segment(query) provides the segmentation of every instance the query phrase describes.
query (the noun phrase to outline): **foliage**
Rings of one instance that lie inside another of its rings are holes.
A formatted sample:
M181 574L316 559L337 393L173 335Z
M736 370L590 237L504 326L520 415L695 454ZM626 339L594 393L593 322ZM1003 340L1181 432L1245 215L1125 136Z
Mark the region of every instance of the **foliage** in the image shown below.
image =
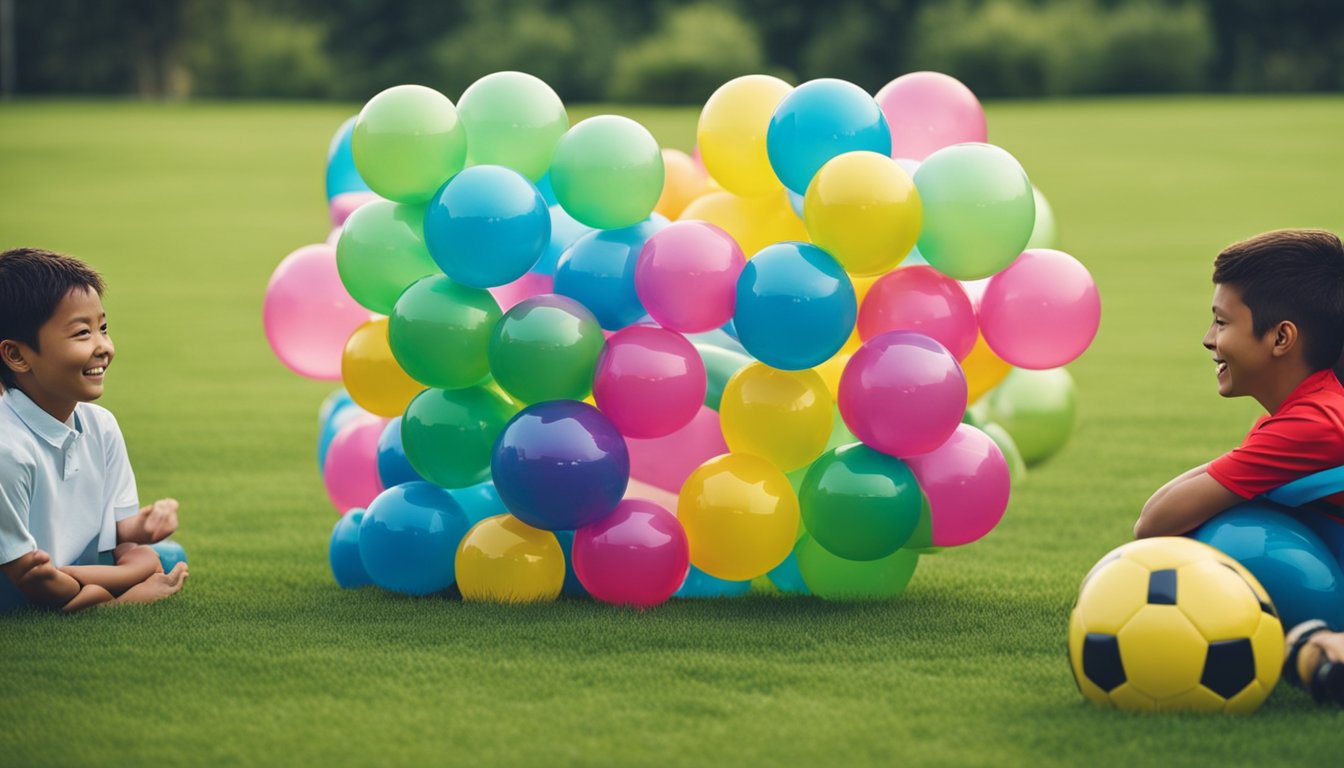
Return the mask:
M609 91L610 97L617 100L638 102L701 103L719 86L731 78L760 71L766 66L758 33L752 26L731 10L711 3L702 3L678 8L669 12L655 32L617 55Z

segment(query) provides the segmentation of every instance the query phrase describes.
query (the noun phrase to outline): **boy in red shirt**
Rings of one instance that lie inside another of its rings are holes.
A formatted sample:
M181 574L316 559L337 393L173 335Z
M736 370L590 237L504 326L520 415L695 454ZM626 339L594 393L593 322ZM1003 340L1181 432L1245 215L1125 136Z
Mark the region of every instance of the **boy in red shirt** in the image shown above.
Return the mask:
M1299 478L1344 464L1344 389L1334 371L1344 348L1344 246L1336 235L1323 230L1276 230L1230 245L1214 261L1213 321L1203 340L1215 363L1219 395L1226 397L1253 396L1270 414L1258 420L1239 447L1208 463L1193 468L1165 484L1146 503L1134 528L1136 537L1179 535L1189 532L1222 511ZM1344 662L1344 634L1320 630L1308 635L1306 625L1289 633L1289 649L1302 650L1295 661L1302 680L1311 680L1326 664ZM1324 514L1344 524L1344 494L1335 494L1307 514Z

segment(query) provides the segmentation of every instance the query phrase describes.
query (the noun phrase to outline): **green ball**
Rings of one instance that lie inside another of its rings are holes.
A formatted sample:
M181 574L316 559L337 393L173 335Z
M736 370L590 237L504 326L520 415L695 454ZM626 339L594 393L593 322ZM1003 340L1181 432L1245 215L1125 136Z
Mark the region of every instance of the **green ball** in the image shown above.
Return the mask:
M392 353L403 370L415 380L430 387L452 390L478 385L488 378L490 371L487 356L491 335L502 314L497 302L487 290L465 286L441 274L422 278L406 290L397 301L389 317L389 342Z
M591 393L596 362L605 340L601 327L593 314L580 303L564 296L545 294L524 300L507 311L494 328L488 342L489 368L497 383L513 397L528 404L551 400L582 400Z
M865 561L847 560L832 554L807 535L800 540L795 549L798 565L804 581L812 594L830 600L879 600L893 598L902 593L910 581L918 561L918 554L903 548L881 559Z
M1058 231L1052 208L1048 201L1040 191L1033 186L1033 193L1035 208L1035 221L1026 249L1060 249Z
M753 359L748 355L705 343L694 343L695 348L706 368L707 384L704 404L715 411L719 409L723 392L728 380L740 369L752 363Z
M457 390L427 389L415 397L408 406L402 420L402 439L406 455L413 468L426 479L445 488L463 488L490 479L492 447L508 421L516 412L516 407L497 391L487 387L473 387Z
M989 422L978 427L988 435L1000 449L1004 455L1010 474L1010 482L1012 486L1016 486L1026 478L1027 467L1021 453L1012 437L1002 425L994 422Z
M353 159L360 176L374 192L387 199L407 203L426 203L445 182L464 167L467 147L467 135L452 101L437 91L420 85L399 85L382 91L367 102L356 119L351 141Z
M932 532L930 507L927 496L921 492L921 507L919 521L909 540L904 548L920 554L929 554L937 552L940 548L933 547L931 539Z
M616 229L631 226L649 217L662 193L664 181L664 167L660 147L650 132L642 125L628 118L611 115L600 115L582 121L571 128L557 143L550 173L552 185L558 202L569 215L582 224L597 229Z
M907 544L920 519L921 491L913 472L899 459L876 451L860 443L852 443L824 453L811 466L804 479L799 494L799 503L805 527L815 542L845 560L870 561L886 557Z
M536 183L547 171L557 143L569 128L569 119L561 99L544 81L523 72L505 71L487 75L469 86L458 101L458 112L468 135L468 165L492 164L512 168Z
M1003 149L989 144L967 143L949 146L934 152L917 169L914 180L923 206L923 222L917 248L927 262L944 274L959 280L973 280L990 277L1008 266L1026 248L1036 219L1033 190L1026 174L1016 159Z
M1077 414L1077 396L1073 379L1064 368L1042 370L1015 369L987 395L992 420L1002 426L1012 438L1025 463L1029 467L1048 459L1063 447L1074 430Z
M423 233L424 206L400 204L385 200L375 200L362 205L351 214L343 226L336 248L338 273L346 289L359 304L379 314L390 314L398 298L407 287L421 278L441 271L427 250Z

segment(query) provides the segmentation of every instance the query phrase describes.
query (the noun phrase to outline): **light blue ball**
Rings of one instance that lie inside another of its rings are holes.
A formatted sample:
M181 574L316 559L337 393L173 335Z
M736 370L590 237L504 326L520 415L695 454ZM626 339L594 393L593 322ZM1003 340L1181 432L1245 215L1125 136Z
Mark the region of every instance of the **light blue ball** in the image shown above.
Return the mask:
M739 597L748 593L751 587L751 580L741 581L732 581L716 578L691 564L681 587L673 594L673 598L716 598Z
M449 492L462 508L467 518L469 526L473 526L486 518L507 513L508 509L502 501L492 481L485 481L478 484L459 489L449 489Z
M573 544L575 536L575 531L555 531L553 532L561 546L565 559L566 568L564 581L562 585L561 594L572 597L589 597L590 594L578 579L573 563Z
M377 448L377 469L384 488L388 488L407 482L424 481L423 477L414 469L407 458L401 437L401 418L389 420L380 437Z
M1286 630L1306 620L1319 618L1337 627L1344 626L1344 575L1338 562L1321 539L1300 521L1279 507L1264 502L1252 501L1231 508L1219 514L1192 532L1191 536L1220 550L1245 566L1260 582L1269 594Z
M359 526L359 554L365 569L373 583L385 589L411 595L425 595L446 589L455 582L454 562L457 547L468 529L467 517L458 503L447 490L427 482L410 482L384 490L369 505Z
M767 573L767 577L776 588L785 593L794 594L809 595L810 591L803 579L795 552L791 552L785 560Z
M358 172L354 163L351 143L353 130L357 117L352 116L341 125L334 135L329 146L325 182L327 199L330 200L340 194L351 192L366 192L371 191Z
M561 255L555 271L554 292L578 301L591 311L604 329L618 330L638 321L647 314L635 289L635 268L638 257L647 240L667 223L665 218L651 218L633 226L614 230L595 230L581 236Z
M774 111L767 130L767 154L775 173L788 189L800 195L804 194L812 178L827 161L841 154L856 151L871 151L886 156L891 155L891 137L889 127L881 109L873 97L856 85L839 79L819 79L803 83L783 98Z
M341 428L352 419L368 412L351 402L338 402L333 408L327 418L319 423L317 446L317 458L319 473L324 469L326 456L332 441Z
M580 237L595 230L580 223L572 217L559 205L550 205L551 225L551 238L542 256L532 270L541 274L554 275L560 256Z
M433 259L447 276L460 283L482 289L503 285L519 278L537 264L551 239L551 214L542 196L534 184L516 171L501 166L481 165L463 170L444 184L431 200L425 214L424 225L425 242Z
M359 548L360 526L365 514L365 509L356 508L349 511L338 519L333 528L329 546L329 561L335 580L340 587L347 589L362 587L372 583L361 559Z
M161 565L165 573L171 572L177 564L187 562L187 556L182 546L172 539L166 539L149 546L158 554Z
M857 299L851 280L838 262L826 252L813 245L795 242L781 242L766 247L748 261L738 279L733 324L740 342L746 351L762 363L782 370L798 370L814 367L826 361L841 349L853 330L857 315Z

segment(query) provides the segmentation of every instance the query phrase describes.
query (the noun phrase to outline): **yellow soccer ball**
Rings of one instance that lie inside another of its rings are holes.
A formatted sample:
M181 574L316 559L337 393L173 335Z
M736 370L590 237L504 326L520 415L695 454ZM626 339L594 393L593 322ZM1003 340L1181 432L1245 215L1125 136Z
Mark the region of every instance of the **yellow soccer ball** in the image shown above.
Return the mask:
M1163 537L1130 542L1104 556L1084 579L1069 624L1069 654L1075 681L1084 697L1096 703L1131 711L1187 710L1248 714L1259 708L1280 677L1284 648L1283 629L1268 594L1252 574L1233 559L1206 544L1182 537Z

